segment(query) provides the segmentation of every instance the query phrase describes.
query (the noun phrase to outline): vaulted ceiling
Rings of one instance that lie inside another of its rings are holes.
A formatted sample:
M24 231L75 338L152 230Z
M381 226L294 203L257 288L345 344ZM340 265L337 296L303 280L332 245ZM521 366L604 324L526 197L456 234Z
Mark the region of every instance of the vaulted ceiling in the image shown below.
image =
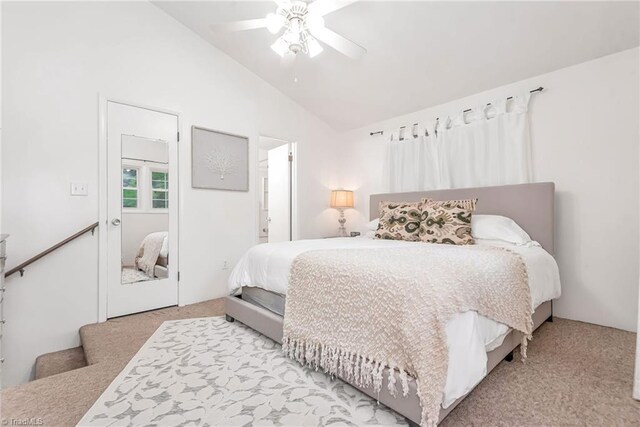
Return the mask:
M261 17L276 10L276 3L269 1L257 2L163 1L153 3L338 130L346 130L439 104L485 90L631 48L639 45L639 4L635 2L442 2L359 1L324 17L325 25L367 49L368 53L358 60L352 60L326 46L323 52L314 58L299 54L292 67L283 67L280 58L270 48L276 37L265 29L231 33L213 33L209 24Z

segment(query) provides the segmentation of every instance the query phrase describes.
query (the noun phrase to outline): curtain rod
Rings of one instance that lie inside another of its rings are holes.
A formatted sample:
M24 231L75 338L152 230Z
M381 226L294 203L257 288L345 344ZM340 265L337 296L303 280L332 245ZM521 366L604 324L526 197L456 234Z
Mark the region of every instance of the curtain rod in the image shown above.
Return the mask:
M545 89L541 86L537 88L529 91L529 93L533 94L534 93L541 92ZM376 135L378 134L383 135L384 131L380 130L375 132L370 132L370 136ZM462 112L465 113L472 111L472 109L467 109ZM514 97L513 96L509 96L506 100L510 100ZM406 128L406 126L403 126L399 129ZM414 123L414 125L418 125L418 123ZM491 106L491 103L486 104Z

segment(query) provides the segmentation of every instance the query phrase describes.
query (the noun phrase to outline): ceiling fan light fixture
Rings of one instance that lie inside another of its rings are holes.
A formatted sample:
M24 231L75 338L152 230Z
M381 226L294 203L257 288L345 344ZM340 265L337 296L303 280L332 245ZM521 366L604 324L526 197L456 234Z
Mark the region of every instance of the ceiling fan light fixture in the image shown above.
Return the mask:
M291 45L294 44L302 44L303 42L303 38L301 33L292 31L288 30L290 31L285 32L281 38L286 42Z
M311 37L308 37L307 42L308 54L311 59L321 53L323 49L319 42L315 39Z
M324 16L355 2L357 0L274 0L278 6L276 12L267 14L264 18L251 19L210 25L212 31L217 33L223 31L243 31L264 28L279 38L271 46L272 50L289 61L299 53L307 54L311 57L315 57L323 51L324 44L353 59L359 59L366 53L366 49L326 27Z
M273 34L277 34L282 28L285 22L285 17L279 14L269 13L266 17L266 24L268 31Z
M271 49L275 52L281 57L283 57L289 50L289 43L288 43L281 37L280 37L271 45Z

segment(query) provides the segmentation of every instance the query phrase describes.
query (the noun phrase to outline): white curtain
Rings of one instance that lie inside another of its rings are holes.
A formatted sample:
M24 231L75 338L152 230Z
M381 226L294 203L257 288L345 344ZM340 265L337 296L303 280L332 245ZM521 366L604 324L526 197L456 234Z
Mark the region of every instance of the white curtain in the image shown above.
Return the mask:
M461 112L454 116L442 118L422 125L415 125L410 129L394 132L388 144L387 167L389 178L389 188L391 192L417 191L446 188L459 188L522 183L531 182L531 151L527 109L530 95L515 96L511 101L502 100L477 107L466 113Z

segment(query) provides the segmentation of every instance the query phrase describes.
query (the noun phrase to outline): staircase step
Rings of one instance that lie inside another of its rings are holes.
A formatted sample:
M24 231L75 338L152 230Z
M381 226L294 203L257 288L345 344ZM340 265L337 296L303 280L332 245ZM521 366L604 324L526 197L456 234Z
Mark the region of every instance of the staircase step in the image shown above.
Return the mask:
M11 420L42 419L46 426L58 426L75 425L143 344L165 320L218 316L225 314L223 298L181 307L174 307L113 319L103 323L88 325L81 328L80 335L84 346L43 355L38 357L36 370L37 380L24 384L0 390L0 406L2 410L1 425Z
M65 372L81 368L87 365L83 348L81 347L76 347L68 349L41 355L36 358L35 369L35 379L39 379Z
M86 325L80 328L80 339L83 347L86 360L88 365L92 365L104 362L117 362L130 360L164 321L179 319L218 316L225 314L223 299L216 299L180 307L172 307L110 319L106 322Z
M2 407L2 425L12 425L11 420L42 420L44 426L74 426L102 393L124 366L124 364L101 364L92 366L87 366L1 390L0 395L0 403Z

